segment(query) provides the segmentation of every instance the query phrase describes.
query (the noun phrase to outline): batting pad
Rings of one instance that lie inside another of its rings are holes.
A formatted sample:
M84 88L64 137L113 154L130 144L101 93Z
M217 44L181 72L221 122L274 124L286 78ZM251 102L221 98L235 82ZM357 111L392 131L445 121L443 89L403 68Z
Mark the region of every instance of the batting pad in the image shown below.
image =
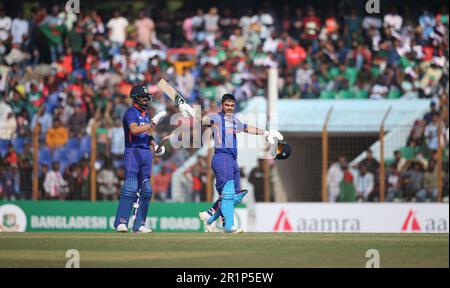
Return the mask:
M234 205L233 205L235 195L234 182L233 180L229 180L224 186L222 193L222 202L220 207L223 217L224 215L225 221L225 231L227 232L231 232L234 224Z
M115 222L114 223L114 227L116 227L120 224L126 224L128 227L128 223L132 209L133 203L136 201L138 188L138 183L137 179L133 178L127 178L123 184L120 196L119 205L116 214Z
M148 178L141 183L141 189L139 201L139 206L136 214L136 218L133 226L133 230L136 231L140 228L139 227L145 225L149 204L152 196L152 189L150 183L150 179Z
M239 204L248 192L249 191L245 191L237 193L236 193L234 197L233 204L235 206ZM210 225L222 215L221 210L220 208L215 211L216 212L208 219L207 223ZM214 206L222 200L220 199L219 199L214 203L213 208L214 211ZM216 205L220 207L220 204Z

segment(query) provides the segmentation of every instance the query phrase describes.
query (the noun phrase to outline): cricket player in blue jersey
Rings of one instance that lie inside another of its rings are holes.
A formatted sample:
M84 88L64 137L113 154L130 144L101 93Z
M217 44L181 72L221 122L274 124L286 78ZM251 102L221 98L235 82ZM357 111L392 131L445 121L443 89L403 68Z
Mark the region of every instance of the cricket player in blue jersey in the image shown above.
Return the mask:
M224 220L224 231L230 233L239 233L244 231L234 225L234 206L238 204L248 192L240 189L240 170L237 161L237 141L236 134L242 132L258 135L264 135L269 143L273 144L278 140L283 140L283 136L278 131L274 130L266 131L243 123L233 115L235 108L236 101L234 95L230 94L224 94L222 98L222 107L221 112L207 114L202 119L202 125L212 127L215 146L215 150L211 165L216 177L216 189L220 196L209 211L201 212L199 215L204 224L206 232L214 232L211 225L218 217L223 216Z
M118 232L128 232L128 225L133 206L138 198L137 192L140 191L135 220L132 228L132 232L143 233L153 232L145 224L149 205L152 195L151 180L152 161L154 154L150 148L152 146L156 152L155 156L159 157L163 155L165 151L164 146L159 149L150 132L167 113L164 110L156 114L152 120L146 111L152 99L151 95L148 91L146 86L134 86L129 94L133 101L133 105L126 112L123 117L123 127L125 135L125 150L124 154L125 176L125 180L121 190L119 204L116 214L114 226Z

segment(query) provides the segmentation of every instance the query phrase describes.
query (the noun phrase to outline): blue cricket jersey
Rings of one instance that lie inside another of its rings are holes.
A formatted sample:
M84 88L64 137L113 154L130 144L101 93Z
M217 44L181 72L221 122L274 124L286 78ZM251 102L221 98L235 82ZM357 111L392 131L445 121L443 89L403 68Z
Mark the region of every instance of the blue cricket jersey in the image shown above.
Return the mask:
M237 158L237 143L236 134L241 132L245 130L248 125L243 123L233 115L232 118L226 117L224 113L220 111L220 113L209 114L207 115L211 120L212 124L214 124L213 129L213 134L215 145L215 153L223 153L232 155L235 158Z
M125 148L141 148L150 149L150 135L148 132L144 132L137 135L132 134L129 128L130 124L135 123L138 125L150 124L150 117L148 113L144 111L133 105L133 106L129 108L123 117L123 126L125 137Z

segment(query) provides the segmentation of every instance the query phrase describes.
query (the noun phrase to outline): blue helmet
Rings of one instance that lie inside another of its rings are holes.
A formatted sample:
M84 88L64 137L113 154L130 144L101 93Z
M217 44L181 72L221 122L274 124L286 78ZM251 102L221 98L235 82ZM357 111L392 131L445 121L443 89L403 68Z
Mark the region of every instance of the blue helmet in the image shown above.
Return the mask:
M152 101L152 95L148 90L146 86L142 85L137 85L139 86L135 86L131 89L130 96L135 104L137 104L140 108L144 109L148 108L148 104ZM142 97L145 97L149 100L145 103L142 102Z
M291 153L291 147L284 141L278 141L278 145L276 151L276 155L275 160L283 160L288 159Z

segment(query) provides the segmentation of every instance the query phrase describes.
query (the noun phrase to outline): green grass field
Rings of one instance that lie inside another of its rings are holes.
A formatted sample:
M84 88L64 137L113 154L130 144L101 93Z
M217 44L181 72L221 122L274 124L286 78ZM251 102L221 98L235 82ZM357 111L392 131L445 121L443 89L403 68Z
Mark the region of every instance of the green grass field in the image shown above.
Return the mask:
M67 259L64 255L68 249L77 249L80 254L80 267L87 267L237 267L364 267L368 260L365 256L367 249L378 249L380 256L380 267L449 267L449 234L317 234L251 233L231 235L226 234L186 233L121 234L113 233L0 233L0 267L65 267Z

